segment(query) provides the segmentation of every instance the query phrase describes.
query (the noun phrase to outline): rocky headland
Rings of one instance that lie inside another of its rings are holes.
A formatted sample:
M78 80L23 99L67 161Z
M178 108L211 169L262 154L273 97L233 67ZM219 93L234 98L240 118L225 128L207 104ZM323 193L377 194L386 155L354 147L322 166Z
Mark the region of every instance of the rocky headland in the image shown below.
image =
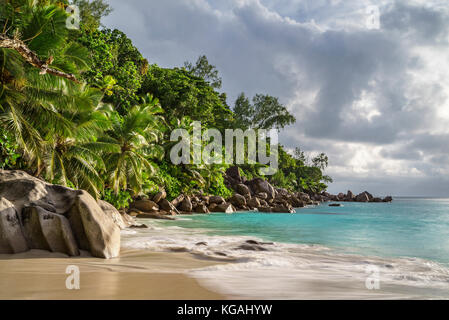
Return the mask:
M106 259L119 256L120 250L120 230L127 228L146 228L146 225L136 223L134 218L142 218L174 220L178 214L206 214L217 212L230 214L237 211L254 211L268 213L294 213L295 209L330 201L332 206L338 206L338 202L392 202L392 197L376 198L367 191L355 196L350 190L345 194L332 195L325 192L321 194L310 194L302 192L292 192L272 186L268 181L261 178L249 180L241 176L237 167L231 167L225 174L225 183L229 189L234 191L233 195L227 199L220 196L199 194L195 195L180 195L172 201L168 201L166 191L161 191L152 196L135 198L128 209L118 210L112 205L102 200L95 200L87 191L75 190L45 182L22 171L0 170L0 254L11 254L25 252L32 249L37 249L63 253L69 256L79 256L82 250L90 252L92 256Z
M350 190L345 194L332 195L326 192L319 194L312 194L301 192L289 192L288 190L274 187L266 180L259 178L248 180L240 175L238 167L231 167L226 172L224 177L226 186L235 193L231 197L225 200L224 197L199 194L195 195L186 195L182 194L172 201L166 199L166 194L163 190L152 197L142 197L131 203L128 214L134 217L143 218L163 219L174 220L176 215L183 214L206 214L215 212L228 213L232 213L238 211L255 211L267 213L293 213L295 208L301 208L310 205L317 205L323 202L391 202L393 197L377 198L366 191L358 195L354 195Z

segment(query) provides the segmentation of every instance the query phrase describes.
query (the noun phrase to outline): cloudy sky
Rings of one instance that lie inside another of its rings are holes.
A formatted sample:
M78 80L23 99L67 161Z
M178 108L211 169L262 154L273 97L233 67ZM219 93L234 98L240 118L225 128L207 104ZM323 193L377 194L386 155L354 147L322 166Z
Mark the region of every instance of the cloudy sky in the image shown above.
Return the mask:
M449 197L449 8L447 0L410 0L404 1L362 0L107 0L116 11L102 21L107 27L120 29L127 34L150 62L165 67L182 66L185 60L194 61L201 54L206 54L212 64L217 66L223 79L223 91L227 92L231 106L238 93L243 91L250 96L259 93L267 93L279 97L297 118L297 123L280 133L280 141L289 148L299 146L309 153L326 152L331 160L327 173L336 180L330 187L331 192L368 190L376 194Z

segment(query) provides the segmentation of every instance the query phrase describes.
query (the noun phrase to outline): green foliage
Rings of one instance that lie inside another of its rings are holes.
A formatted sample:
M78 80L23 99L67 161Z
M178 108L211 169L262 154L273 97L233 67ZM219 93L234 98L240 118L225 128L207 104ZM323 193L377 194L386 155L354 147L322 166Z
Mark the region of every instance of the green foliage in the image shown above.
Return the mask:
M80 12L81 24L82 28L90 31L94 31L100 27L101 23L101 18L108 16L112 12L112 8L103 0L73 0L70 2L78 7Z
M297 122L294 116L290 114L286 107L281 104L278 98L268 95L257 94L252 100L252 105L247 97L242 92L236 100L234 110L237 127L243 128L274 129L282 129L286 126Z
M225 97L217 92L204 79L195 76L190 72L184 69L167 69L161 68L156 65L152 65L144 79L140 93L151 93L158 97L166 112L166 120L170 123L174 120L181 119L188 116L192 121L201 121L203 126L224 129L228 127L232 117L232 112L225 102Z
M235 103L234 109L235 119L235 128L241 128L246 129L252 127L252 119L254 116L255 111L248 98L242 92L238 97Z
M68 0L12 0L0 2L0 24L6 36L20 39L43 60L58 70L72 74L86 83L74 82L48 74L40 74L40 70L30 65L14 50L0 48L0 167L6 169L23 169L54 183L87 190L94 196L103 198L119 208L127 207L132 197L141 194L154 194L164 187L170 200L181 194L205 193L229 197L233 193L224 185L223 174L227 166L199 164L174 166L166 157L173 143L167 140L169 131L180 127L190 130L192 121L201 121L203 128L218 128L221 132L229 128L281 129L295 122L294 118L276 97L258 94L251 101L242 94L237 99L233 112L227 104L225 93L218 92L222 84L217 70L205 56L200 56L194 65L187 62L184 68L165 69L148 63L126 35L119 30L99 29L101 18L110 13L111 9L105 0L72 0L81 10L81 30L67 30L66 25ZM329 161L325 154L320 154L309 164L306 155L298 148L292 157L281 145L278 172L270 178L272 183L284 188L309 192L322 192L331 178L322 174ZM259 177L258 170L262 164L241 165L241 174L249 179Z
M84 86L78 93L74 93L85 101L86 105L77 104L78 108L71 108L67 110L63 110L58 114L59 125L52 127L45 126L41 128L42 124L36 123L41 132L45 133L43 143L44 158L46 166L45 169L45 176L52 182L68 186L69 181L77 188L85 189L97 197L103 188L104 183L98 171L104 169L105 165L101 155L114 149L115 145L99 142L92 138L100 135L111 126L107 114L108 108L100 103L102 95L98 90Z
M47 74L41 75L38 69L30 65L14 50L0 48L1 79L0 102L1 107L0 116L0 125L5 132L14 137L29 165L35 169L36 174L40 175L46 166L45 161L53 158L47 152L53 132L66 137L73 133L74 123L69 111L79 109L85 111L96 106L101 99L101 95L90 95L85 93L92 92L76 83ZM61 3L54 1L12 1L0 3L1 21L11 37L20 37L42 60L47 59L53 68L78 75L87 68L88 63L87 50L70 40L68 31L65 24L67 16Z
M90 70L83 75L88 84L102 89L106 94L103 102L112 103L121 114L125 114L127 109L138 103L140 99L137 93L140 88L144 77L148 68L148 62L133 45L131 40L121 31L105 29L106 30L84 31L77 40L82 45L88 49L92 57L92 62Z
M328 157L326 154L322 153L312 159L313 166L320 168L322 170L323 170L328 167L329 161Z
M233 192L226 187L224 183L223 173L219 172L213 175L210 180L210 185L206 193L214 195L222 196L223 198L227 198L233 196Z
M131 201L132 201L132 197L128 191L121 191L117 193L110 189L105 189L103 193L103 200L108 202L118 209L123 209L128 208Z
M21 168L21 161L22 159L21 154L19 151L19 147L17 143L13 137L7 132L0 130L0 169L16 169Z
M216 89L220 89L222 85L222 80L219 76L216 67L210 64L206 56L204 54L198 58L194 66L191 62L185 62L183 66L195 76L203 79L209 83L212 88Z
M158 184L155 180L155 175L159 174L158 173L158 168L157 164L153 163L152 164L153 168L157 169L156 170L156 174L152 174L152 172L147 170L144 170L142 174L142 190L141 192L146 195L153 196L158 192L160 191L160 188Z
M182 183L175 177L180 174L177 167L164 162L159 167L157 173L156 179L159 184L163 187L167 194L167 199L172 200L178 196L179 194L183 192Z
M271 183L279 187L294 191L299 191L316 193L320 193L327 189L327 185L323 182L331 182L330 177L323 175L323 171L327 166L328 157L323 153L314 158L316 163L320 165L310 165L306 162L307 156L297 147L293 156L287 152L285 150L283 146L279 146L279 170L274 175L269 178Z
M152 157L162 156L158 152L163 153L156 144L160 137L160 123L161 117L156 115L163 111L160 106L158 100L148 95L142 105L137 105L130 109L126 115L122 117L117 114L111 119L112 123L112 128L106 132L106 134L99 139L100 142L111 145L115 147L114 151L109 153L104 156L106 170L108 177L107 179L113 190L118 193L120 189L131 189L134 195L142 191L143 178L142 174L146 169L154 174L154 169L149 160Z

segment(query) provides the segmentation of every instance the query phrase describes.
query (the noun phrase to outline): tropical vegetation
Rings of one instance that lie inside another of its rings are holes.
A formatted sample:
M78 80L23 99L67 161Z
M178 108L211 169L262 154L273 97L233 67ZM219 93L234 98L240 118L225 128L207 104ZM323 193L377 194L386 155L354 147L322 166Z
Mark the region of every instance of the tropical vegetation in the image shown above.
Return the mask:
M123 32L106 28L101 25L101 18L111 12L109 5L102 0L13 0L0 0L0 164L2 169L20 169L51 182L70 187L85 189L98 198L102 197L119 207L125 207L133 197L154 193L163 188L171 199L182 193L200 192L225 196L232 194L224 184L223 173L229 166L220 164L208 165L204 164L174 165L169 161L169 151L173 144L169 139L171 131L178 128L191 130L192 121L201 121L203 128L215 128L222 132L228 128L281 129L297 121L278 98L265 94L259 94L250 99L242 92L232 108L228 103L226 94L221 91L222 81L216 68L210 64L206 56L200 56L195 63L187 62L182 67L164 68L149 63ZM310 160L299 148L291 152L280 145L279 170L275 175L266 178L279 187L306 192L322 192L331 178L322 174L328 163L327 155L322 154ZM71 3L80 7L80 28L67 28ZM261 164L240 165L241 174L249 178L258 177Z

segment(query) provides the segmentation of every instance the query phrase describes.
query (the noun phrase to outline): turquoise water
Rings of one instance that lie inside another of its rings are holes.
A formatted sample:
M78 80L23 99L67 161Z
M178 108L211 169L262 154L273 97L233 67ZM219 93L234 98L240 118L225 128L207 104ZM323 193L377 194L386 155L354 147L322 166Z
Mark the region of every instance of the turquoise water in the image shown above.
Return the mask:
M241 235L258 237L269 241L306 244L318 244L344 252L385 257L415 257L432 260L445 264L449 264L449 199L398 198L392 203L344 203L342 207L329 207L327 203L316 207L299 209L296 214L239 213L231 215L223 214L195 215L183 220L163 222L168 225L174 225L185 228L203 228L209 230L208 234L227 235Z

